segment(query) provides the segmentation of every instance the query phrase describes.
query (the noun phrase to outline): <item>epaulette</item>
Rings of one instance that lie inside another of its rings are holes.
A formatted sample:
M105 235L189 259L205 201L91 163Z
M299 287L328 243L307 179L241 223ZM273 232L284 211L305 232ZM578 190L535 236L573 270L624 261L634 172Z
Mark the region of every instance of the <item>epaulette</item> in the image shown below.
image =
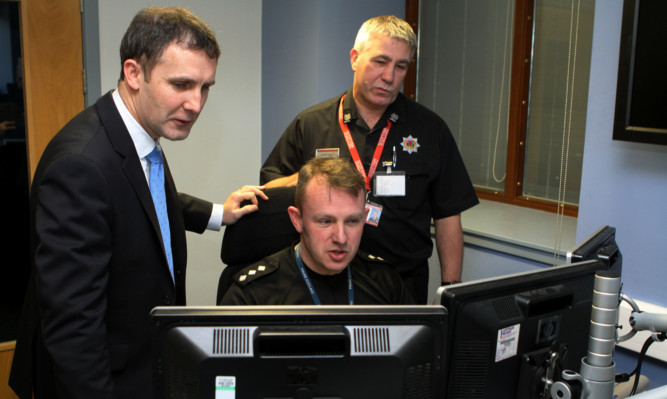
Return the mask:
M262 277L272 273L278 270L278 266L277 262L264 262L260 263L257 263L247 267L238 272L234 277L235 282L242 287L244 287L250 283Z
M357 256L366 261L374 262L389 263L381 257L363 252L364 251L358 251Z

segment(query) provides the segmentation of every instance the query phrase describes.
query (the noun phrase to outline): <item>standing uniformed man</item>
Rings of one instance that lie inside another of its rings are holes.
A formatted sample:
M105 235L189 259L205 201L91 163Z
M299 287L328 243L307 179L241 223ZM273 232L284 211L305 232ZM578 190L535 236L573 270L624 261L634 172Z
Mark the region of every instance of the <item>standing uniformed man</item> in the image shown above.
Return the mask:
M365 179L366 188L369 192L365 207L370 210L361 245L362 250L382 256L396 266L417 303L426 303L428 294L428 259L432 253L431 220L434 220L437 252L440 260L442 285L461 280L463 245L460 213L479 202L449 128L438 115L409 99L399 92L417 46L416 36L408 23L394 16L379 16L366 21L359 30L350 57L354 78L352 86L346 93L305 110L290 124L261 169L260 181L268 187L296 184L299 168L311 158L337 156L351 160Z

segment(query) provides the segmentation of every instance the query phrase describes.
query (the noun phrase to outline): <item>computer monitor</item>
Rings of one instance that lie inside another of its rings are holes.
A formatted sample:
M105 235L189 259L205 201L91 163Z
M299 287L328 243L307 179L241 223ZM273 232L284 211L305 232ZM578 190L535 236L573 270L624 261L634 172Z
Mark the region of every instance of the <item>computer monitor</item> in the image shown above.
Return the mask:
M573 263L588 260L597 259L606 264L608 269L622 275L622 256L615 239L616 229L606 225L601 227L588 237L567 252L566 263Z
M562 370L579 371L581 359L587 354L595 272L608 269L601 261L587 261L441 287L437 290L437 299L448 311L448 341L445 354L447 371L446 399L477 398L511 399L520 398L537 398L544 389L543 379L553 352L558 356L553 376L559 381Z
M212 399L257 398L442 398L444 390L444 349L447 320L446 310L438 305L406 306L313 306L230 306L208 307L157 307L151 313L154 330L154 381L157 398L208 398Z

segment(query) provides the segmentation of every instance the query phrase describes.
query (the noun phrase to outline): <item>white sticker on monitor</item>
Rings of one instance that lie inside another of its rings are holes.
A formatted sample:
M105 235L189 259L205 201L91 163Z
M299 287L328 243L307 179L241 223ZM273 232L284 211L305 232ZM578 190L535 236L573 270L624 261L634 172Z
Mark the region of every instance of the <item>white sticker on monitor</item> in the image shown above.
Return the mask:
M498 330L498 336L496 350L495 363L517 355L518 351L518 347L520 324L517 324L512 326L506 327Z
M236 377L232 376L216 376L216 388L215 399L235 399L236 383Z

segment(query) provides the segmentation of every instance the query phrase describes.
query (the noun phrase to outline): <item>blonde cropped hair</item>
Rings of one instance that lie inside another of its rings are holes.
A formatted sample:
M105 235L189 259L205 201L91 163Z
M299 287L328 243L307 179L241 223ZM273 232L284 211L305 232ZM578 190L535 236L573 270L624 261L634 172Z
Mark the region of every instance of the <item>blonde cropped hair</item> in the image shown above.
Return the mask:
M366 188L364 178L349 160L341 158L314 158L309 161L300 169L297 183L295 191L295 207L301 209L305 199L305 194L306 188L309 182L314 179L321 179L328 184L329 187L334 189L344 191L356 196L360 193L365 197Z

